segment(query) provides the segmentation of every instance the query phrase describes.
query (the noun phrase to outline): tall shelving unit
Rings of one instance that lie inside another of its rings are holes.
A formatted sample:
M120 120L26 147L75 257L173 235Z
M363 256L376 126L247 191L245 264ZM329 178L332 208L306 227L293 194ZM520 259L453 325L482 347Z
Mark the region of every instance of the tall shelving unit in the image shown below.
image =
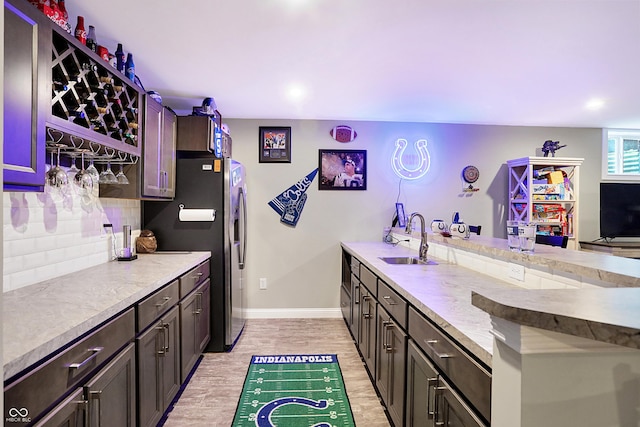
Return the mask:
M513 220L537 223L537 234L567 235L569 239L567 248L578 249L578 226L579 210L578 206L579 184L579 172L584 158L542 157L525 157L507 161L509 172L509 210L508 219Z

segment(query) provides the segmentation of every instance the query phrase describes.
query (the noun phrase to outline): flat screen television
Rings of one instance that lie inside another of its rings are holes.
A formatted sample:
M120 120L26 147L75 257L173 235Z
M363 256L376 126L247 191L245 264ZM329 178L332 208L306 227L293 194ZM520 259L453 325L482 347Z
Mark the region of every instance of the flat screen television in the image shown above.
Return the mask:
M629 237L640 237L640 184L624 183L600 183L600 236L604 238Z

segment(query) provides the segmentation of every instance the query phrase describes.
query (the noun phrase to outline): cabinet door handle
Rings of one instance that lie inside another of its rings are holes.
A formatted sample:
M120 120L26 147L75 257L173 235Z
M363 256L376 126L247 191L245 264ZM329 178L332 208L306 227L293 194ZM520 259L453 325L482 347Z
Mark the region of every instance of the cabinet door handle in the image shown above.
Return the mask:
M162 307L168 303L168 302L173 298L169 296L165 296L163 299L163 302L159 303L157 303L154 305L158 308Z
M92 353L91 354L90 356L85 359L81 362L77 363L73 363L69 365L69 368L74 369L80 369L82 368L93 360L104 348L105 347L94 347L87 350Z
M92 391L88 394L91 396L89 396L91 400L96 402L97 409L96 407L97 416L95 418L90 416L90 420L93 419L97 419L98 421L98 427L101 426L102 417L101 416L101 397L102 391L101 390L97 391ZM94 406L90 405L90 408Z
M196 307L193 313L195 315L202 313L203 309L202 308L202 299L203 293L201 292L199 292L195 294L196 299L195 302L195 307Z
M165 356L165 346L164 346L166 338L165 337L165 329L163 324L161 322L160 326L154 328L158 331L158 335L156 337L156 344L157 346L160 341L162 344L158 350L157 349L157 354L161 356Z
M359 293L359 286L357 285L355 286L354 287L354 304L359 304L360 296L358 295Z
M164 346L165 353L168 353L170 349L170 329L169 331L170 324L166 323L165 325L164 323L165 335L165 348Z
M392 343L392 339L388 339L393 337L392 333L392 329L396 326L390 320L385 327L385 335L388 336L384 339L388 341L387 342L385 350L387 353L391 353L394 349Z
M442 398L443 400L442 392L448 388L441 386L435 386L434 389L434 395L435 400L434 407L434 426L446 426L448 422L448 415L446 412L442 412L441 403Z
M439 358L443 359L448 358L452 358L453 356L452 354L446 353L440 353L435 349L434 345L438 343L438 340L425 340L427 339L423 340L428 349L432 352Z
M389 353L393 350L392 346L387 342L388 336L389 331L392 326L393 328L393 324L390 320L386 321L386 320L382 322L383 327L382 336L382 349L386 351L385 352Z
M362 295L363 309L365 305L369 310L370 308L369 304L364 304L372 298L368 295ZM363 320L364 319L370 319L371 317L371 313L369 312L364 312L364 310L361 312Z
M431 378L427 378L427 419L433 419L435 416L435 390L438 384L438 376ZM433 390L433 396L432 393L432 388Z
M397 305L397 302L394 301L391 296L383 296L383 298L388 305Z

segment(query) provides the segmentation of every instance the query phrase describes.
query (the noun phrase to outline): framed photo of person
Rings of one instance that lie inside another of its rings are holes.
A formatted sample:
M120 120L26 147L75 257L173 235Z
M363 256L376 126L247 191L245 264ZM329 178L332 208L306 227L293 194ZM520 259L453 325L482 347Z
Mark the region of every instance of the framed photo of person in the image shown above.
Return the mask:
M366 173L366 150L347 150L319 149L319 164L318 168L320 173L319 186L319 190L366 190L367 186Z
M291 127L259 127L259 163L291 163Z

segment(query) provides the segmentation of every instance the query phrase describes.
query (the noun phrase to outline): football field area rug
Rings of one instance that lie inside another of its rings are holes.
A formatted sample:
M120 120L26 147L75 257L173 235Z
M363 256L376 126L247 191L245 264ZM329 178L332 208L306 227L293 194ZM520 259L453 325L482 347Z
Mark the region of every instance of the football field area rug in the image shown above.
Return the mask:
M233 427L346 427L355 425L336 354L323 354L321 355L270 355L266 356L254 355L249 366L234 418Z

